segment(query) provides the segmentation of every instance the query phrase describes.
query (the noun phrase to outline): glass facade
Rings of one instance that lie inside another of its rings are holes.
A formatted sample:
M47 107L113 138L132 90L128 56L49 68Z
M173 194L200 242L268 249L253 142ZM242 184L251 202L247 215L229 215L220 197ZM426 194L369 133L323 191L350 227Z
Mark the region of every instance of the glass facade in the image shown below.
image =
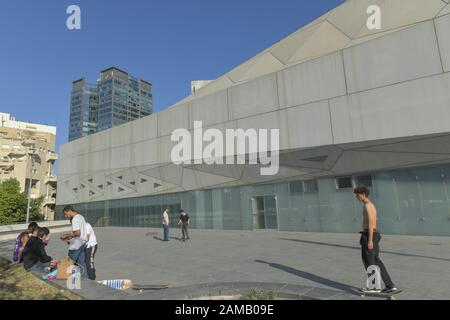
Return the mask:
M127 73L116 68L110 68L101 72L100 79L96 85L86 85L84 79L78 80L73 83L71 102L71 110L69 134L69 142L77 139L142 117L150 115L153 111L153 106L152 85L148 82L132 77Z
M98 131L105 130L115 126L120 125L151 114L153 110L153 105L152 88L151 84L143 80L140 80L116 68L111 68L101 72L101 76L98 84L99 92L99 108Z
M86 84L83 78L82 80L74 81L71 96L70 117L69 132L69 141L81 138L97 132L98 106L98 90L96 85Z
M274 184L246 186L186 192L136 198L120 199L74 205L91 223L100 226L161 227L161 216L165 206L171 210L171 226L177 227L179 208L185 209L192 217L191 227L203 229L232 229L251 230L260 228L275 229L286 231L353 233L360 231L362 222L362 205L354 198L353 189L359 182L370 186L371 197L378 209L378 227L383 234L427 235L450 236L450 164L430 167L405 169L349 176L350 181L345 177L322 178L317 180L299 181L288 181ZM64 219L61 206L57 206L56 219Z

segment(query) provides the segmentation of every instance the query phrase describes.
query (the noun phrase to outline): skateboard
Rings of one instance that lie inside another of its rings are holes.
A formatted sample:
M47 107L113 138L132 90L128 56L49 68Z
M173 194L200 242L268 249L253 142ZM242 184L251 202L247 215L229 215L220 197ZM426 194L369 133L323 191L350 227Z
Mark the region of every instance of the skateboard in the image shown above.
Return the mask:
M151 290L158 290L167 289L169 286L169 284L146 284L148 285L140 284L133 284L132 289L140 291Z
M390 293L372 292L364 292L361 290L356 290L359 295L364 298L369 297L375 297L384 298L388 300L396 300L396 299L395 295L399 294L403 291L402 290L398 290Z

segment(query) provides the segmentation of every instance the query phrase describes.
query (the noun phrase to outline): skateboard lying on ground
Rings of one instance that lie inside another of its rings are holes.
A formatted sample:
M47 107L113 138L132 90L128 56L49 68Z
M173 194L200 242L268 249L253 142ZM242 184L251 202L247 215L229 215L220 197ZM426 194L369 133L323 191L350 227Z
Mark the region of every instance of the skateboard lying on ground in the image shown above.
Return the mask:
M376 292L365 292L361 290L356 290L358 294L362 297L366 298L367 297L375 297L384 298L390 300L396 300L395 295L399 294L403 291L402 290L398 290L393 292L388 293Z
M169 284L132 284L134 285L130 288L132 289L140 291L149 290L158 290L167 289L169 286Z

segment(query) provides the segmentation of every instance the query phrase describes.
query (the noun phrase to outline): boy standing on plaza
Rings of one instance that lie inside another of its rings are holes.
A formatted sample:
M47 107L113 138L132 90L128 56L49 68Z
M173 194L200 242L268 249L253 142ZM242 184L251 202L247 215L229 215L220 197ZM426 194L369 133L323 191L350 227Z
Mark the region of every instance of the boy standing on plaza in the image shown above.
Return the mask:
M168 217L169 210L166 208L163 213L163 229L164 237L163 241L169 241L169 215Z
M85 258L87 270L87 273L90 280L95 280L96 278L96 271L94 263L94 258L97 251L98 247L97 239L94 231L92 227L89 223L86 222L86 245Z
M189 220L190 218L188 214L182 209L180 211L180 216L179 225L181 222L182 237L182 241L185 241L190 239L188 234L188 230Z
M381 278L385 284L385 288L381 291L377 289L364 288L362 292L371 292L392 293L398 291L391 279L384 265L379 256L379 243L381 239L381 236L377 228L377 211L375 206L369 199L370 190L365 186L359 186L354 189L354 193L359 201L363 203L363 231L359 232L361 233L360 243L362 248L362 259L366 272L370 266L377 266L379 269Z

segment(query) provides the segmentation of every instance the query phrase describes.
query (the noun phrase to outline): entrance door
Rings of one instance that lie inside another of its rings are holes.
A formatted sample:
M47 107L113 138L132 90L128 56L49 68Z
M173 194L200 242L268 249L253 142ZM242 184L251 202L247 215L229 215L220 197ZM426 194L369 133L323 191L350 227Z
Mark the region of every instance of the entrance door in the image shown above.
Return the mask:
M276 196L259 196L252 198L253 223L254 229L278 229L277 209Z

